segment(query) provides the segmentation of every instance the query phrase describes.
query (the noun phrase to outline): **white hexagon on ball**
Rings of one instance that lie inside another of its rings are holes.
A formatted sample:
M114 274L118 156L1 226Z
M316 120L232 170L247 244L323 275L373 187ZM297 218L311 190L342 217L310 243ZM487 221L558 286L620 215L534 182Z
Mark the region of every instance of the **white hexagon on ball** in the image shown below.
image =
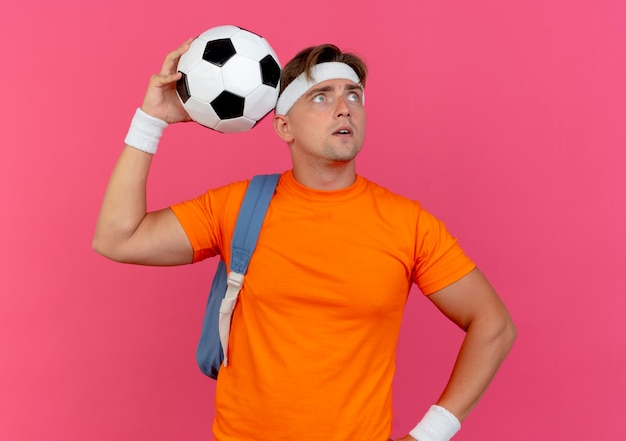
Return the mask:
M211 128L216 126L221 122L220 118L212 108L208 102L203 102L191 97L186 103L185 108L192 119L202 125Z
M244 105L244 116L256 121L260 120L269 113L264 111L265 109L274 107L277 99L277 93L276 89L265 85L261 85L248 96Z
M254 127L257 121L252 120L244 117L239 117L233 119L221 120L216 127L216 130L225 133L232 133L248 131Z
M221 92L225 90L223 79L222 69L201 59L191 70L187 76L187 83L190 95L200 101L209 103L218 96Z
M268 51L269 46L263 38L258 35L243 31L231 36L231 40L238 54L243 55L258 61L271 51L271 47Z
M224 90L227 90L235 94L246 98L253 91L262 84L261 72L259 62L243 55L237 54L226 63L221 69L224 87Z
M200 38L198 38L192 42L187 52L180 59L177 68L180 71L185 72L189 72L197 64L202 61L202 57L207 41Z

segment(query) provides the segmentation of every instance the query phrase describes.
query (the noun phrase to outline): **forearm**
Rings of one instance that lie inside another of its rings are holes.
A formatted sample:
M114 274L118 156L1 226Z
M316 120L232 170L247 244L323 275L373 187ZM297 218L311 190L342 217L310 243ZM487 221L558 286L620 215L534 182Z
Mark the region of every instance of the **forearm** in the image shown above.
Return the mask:
M483 320L474 320L468 327L449 381L436 405L431 408L419 424L406 436L395 441L412 441L449 440L460 428L460 422L464 420L483 395L509 351L516 337L516 331L507 311L497 317L487 318Z
M461 421L466 418L485 392L501 364L507 355L516 337L516 329L507 313L504 317L490 318L486 317L471 323L468 328L449 381L437 403L451 412Z
M93 243L94 250L114 259L121 246L130 239L146 215L146 183L151 162L152 155L127 145L120 156L110 179L105 195L96 227Z

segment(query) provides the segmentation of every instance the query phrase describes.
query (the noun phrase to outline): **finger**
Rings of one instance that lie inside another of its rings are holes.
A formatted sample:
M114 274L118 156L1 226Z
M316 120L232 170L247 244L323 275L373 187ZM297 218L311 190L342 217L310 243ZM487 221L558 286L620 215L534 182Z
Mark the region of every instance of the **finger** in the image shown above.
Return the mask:
M172 72L174 73L162 74L155 74L151 76L150 81L153 86L157 87L161 87L166 86L170 84L179 80L182 75L180 72Z
M176 67L180 58L189 48L191 44L195 38L190 38L187 40L176 49L168 54L165 59L161 70L161 74L166 75L172 74L176 71Z
M174 72L174 73L167 75L164 76L163 80L163 84L168 84L173 83L177 81L181 78L182 74L181 72Z

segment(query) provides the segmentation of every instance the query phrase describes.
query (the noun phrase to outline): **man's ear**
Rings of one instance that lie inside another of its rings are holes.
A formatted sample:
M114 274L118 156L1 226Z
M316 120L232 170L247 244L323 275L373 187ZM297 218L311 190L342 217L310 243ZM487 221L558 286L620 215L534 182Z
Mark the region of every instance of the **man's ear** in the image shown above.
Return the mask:
M293 136L290 127L288 117L284 115L276 114L273 119L273 125L276 132L280 138L284 141L288 143L293 141Z

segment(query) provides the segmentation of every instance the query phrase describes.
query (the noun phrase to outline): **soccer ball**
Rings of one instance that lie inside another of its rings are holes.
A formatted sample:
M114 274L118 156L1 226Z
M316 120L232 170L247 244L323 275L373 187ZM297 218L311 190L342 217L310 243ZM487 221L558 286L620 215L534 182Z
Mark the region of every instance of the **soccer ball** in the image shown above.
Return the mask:
M278 96L281 67L274 51L267 41L259 35L236 26L225 25L209 29L192 42L188 51L180 57L177 70L183 74L176 84L177 94L183 106L192 119L202 125L223 133L241 132L250 130L275 107Z

